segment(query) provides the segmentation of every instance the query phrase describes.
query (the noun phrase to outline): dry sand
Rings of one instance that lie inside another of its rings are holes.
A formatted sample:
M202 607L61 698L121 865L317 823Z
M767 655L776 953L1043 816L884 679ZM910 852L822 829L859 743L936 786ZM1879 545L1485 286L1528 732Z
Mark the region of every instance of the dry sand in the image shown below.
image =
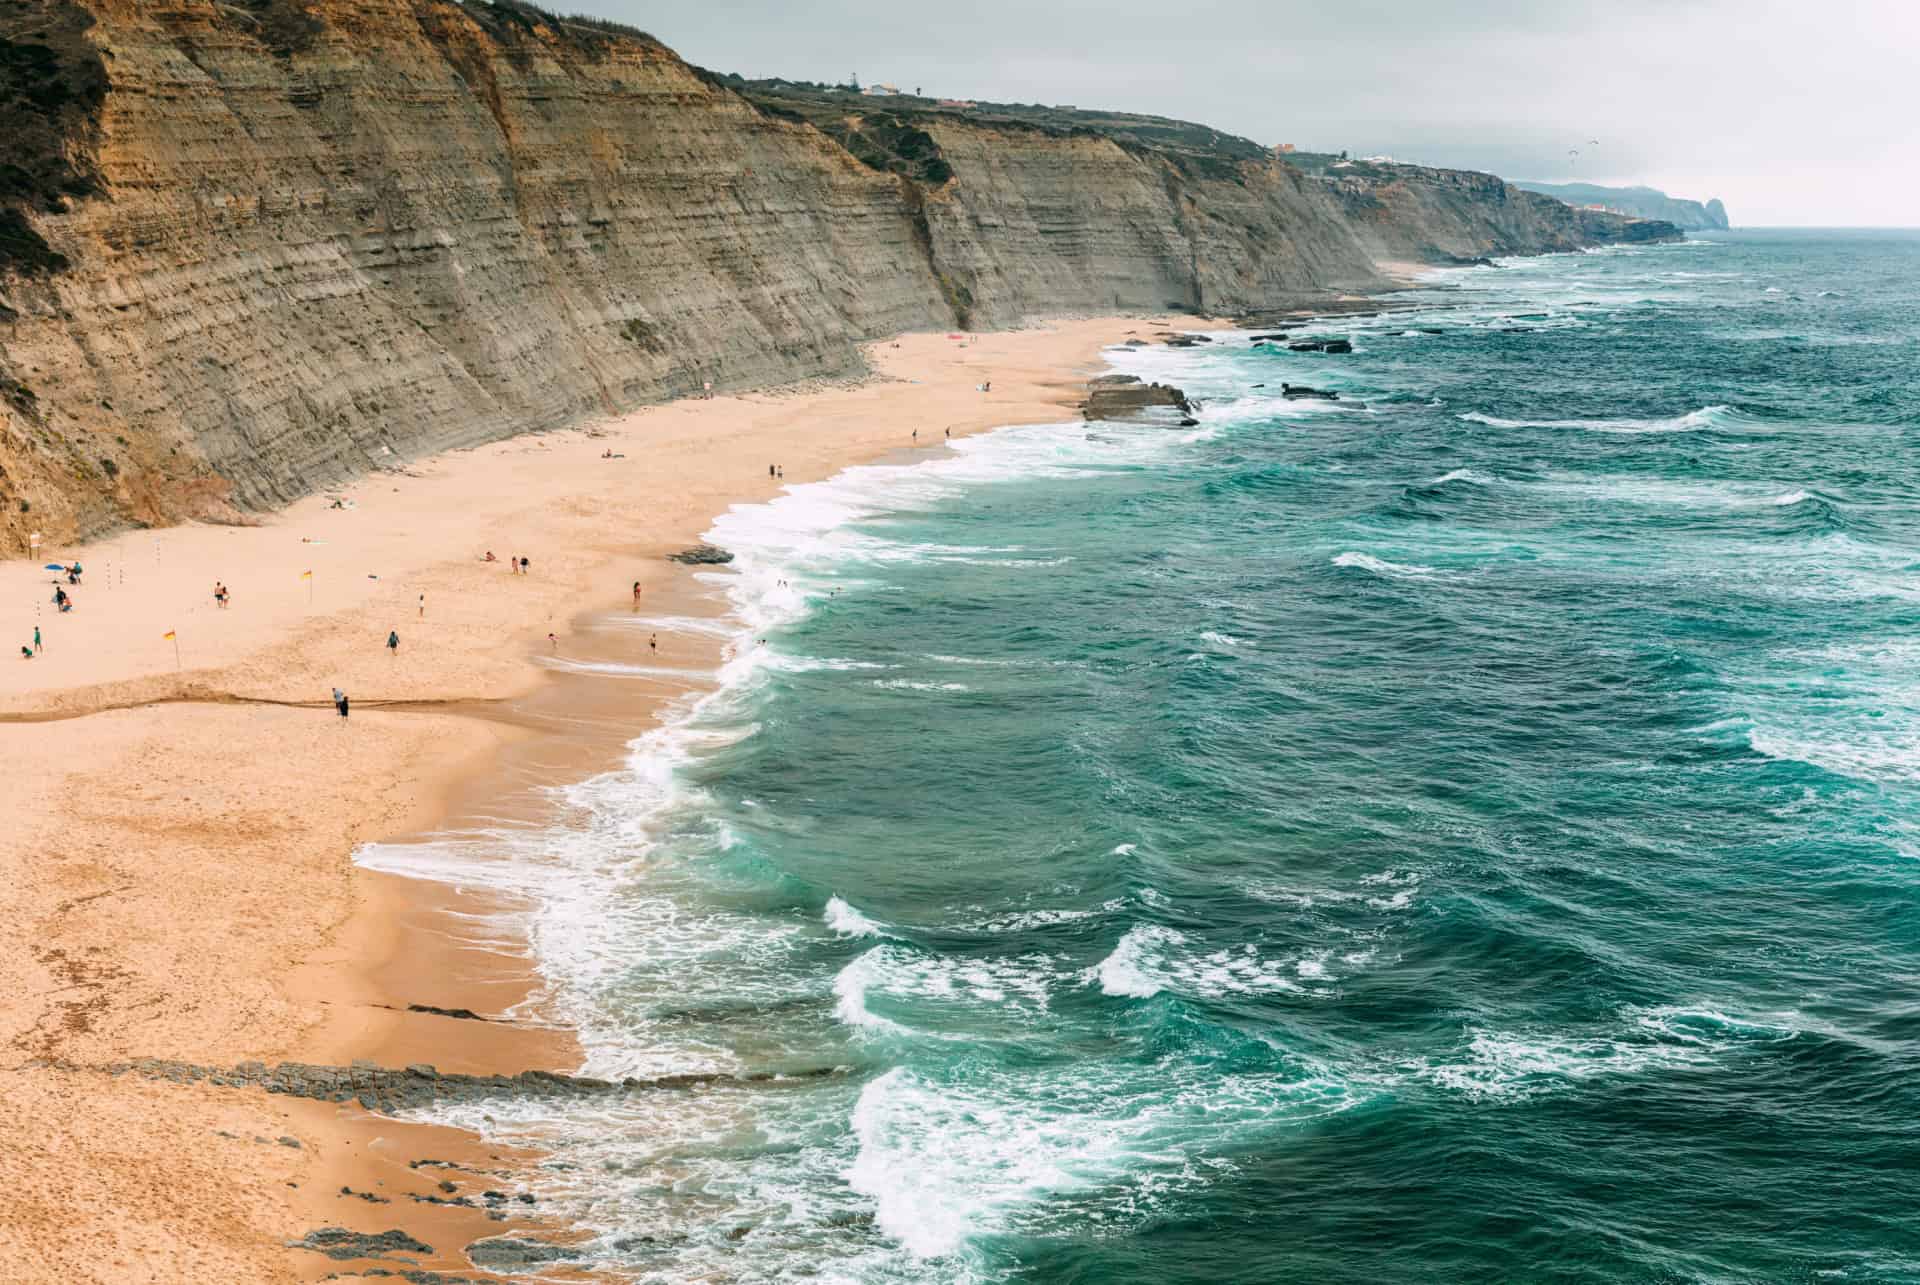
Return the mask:
M664 556L693 542L720 510L904 447L994 426L1068 419L1105 344L1161 328L1153 320L1105 319L955 340L929 334L873 346L870 382L661 405L589 430L518 439L425 461L339 489L351 508L317 496L250 527L191 527L139 533L0 566L0 751L8 765L0 849L9 930L0 949L0 1191L0 1281L303 1281L352 1267L283 1245L317 1226L405 1230L437 1249L421 1266L470 1274L462 1246L512 1227L472 1210L417 1203L451 1172L407 1167L427 1155L498 1174L457 1173L456 1189L513 1188L513 1159L461 1135L249 1088L190 1086L91 1069L115 1060L153 1056L226 1067L244 1060L431 1062L448 1072L571 1068L577 1051L564 1031L405 1012L410 1002L499 1014L529 996L536 980L511 943L473 943L453 928L497 907L430 886L353 869L356 844L428 829L476 802L473 783L578 775L638 730L660 692L631 694L586 720L553 707L568 694L537 691L543 656L592 649L572 628L592 610L625 607L637 579L649 602L686 596L690 577ZM85 562L74 613L54 614L47 560ZM37 660L13 659L38 624L46 644ZM335 685L354 699L344 723L327 701ZM510 576L505 558L529 557L531 575ZM214 606L215 581L231 589L231 607Z

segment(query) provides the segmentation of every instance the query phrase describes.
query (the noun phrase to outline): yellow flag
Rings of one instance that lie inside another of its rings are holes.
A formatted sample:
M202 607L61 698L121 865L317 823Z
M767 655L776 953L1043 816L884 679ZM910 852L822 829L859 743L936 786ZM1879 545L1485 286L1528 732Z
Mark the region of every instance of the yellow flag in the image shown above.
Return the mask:
M304 580L312 578L313 573L311 570L303 571L301 578Z
M168 640L174 640L176 637L176 631L168 631L163 635L163 639Z

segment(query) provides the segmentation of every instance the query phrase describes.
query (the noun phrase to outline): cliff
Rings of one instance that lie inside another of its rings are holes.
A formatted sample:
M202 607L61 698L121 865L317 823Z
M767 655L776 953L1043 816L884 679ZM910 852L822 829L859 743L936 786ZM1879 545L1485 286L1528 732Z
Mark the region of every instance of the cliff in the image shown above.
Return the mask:
M1612 187L1581 183L1554 184L1525 181L1515 185L1530 191L1546 194L1576 206L1597 205L1633 217L1666 221L1684 230L1726 230L1730 225L1724 205L1716 198L1703 203L1669 196L1663 192L1646 186Z
M899 330L1012 324L1027 316L1173 307L1231 313L1381 286L1376 259L1548 251L1651 232L1624 219L1548 217L1491 177L1408 170L1366 192L1285 166L1245 140L1211 146L1203 127L1103 129L958 114L834 110L817 120L699 70L643 34L553 19L525 6L424 0L10 0L0 15L0 347L0 548L19 552L33 529L58 542L122 525L202 517L225 521L420 454L586 419L700 389L752 387L860 369L859 344Z

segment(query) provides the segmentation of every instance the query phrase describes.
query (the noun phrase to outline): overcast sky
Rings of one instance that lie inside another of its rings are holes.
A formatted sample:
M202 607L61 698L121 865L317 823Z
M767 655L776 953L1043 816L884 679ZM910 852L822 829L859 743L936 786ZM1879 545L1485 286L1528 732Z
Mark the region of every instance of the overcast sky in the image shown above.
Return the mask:
M851 74L947 96L1120 108L1193 119L1260 141L1492 170L1507 177L1649 184L1686 198L1722 197L1737 225L1920 225L1920 0L949 0L543 0L551 8L617 17L651 32L690 60L721 72L838 81Z

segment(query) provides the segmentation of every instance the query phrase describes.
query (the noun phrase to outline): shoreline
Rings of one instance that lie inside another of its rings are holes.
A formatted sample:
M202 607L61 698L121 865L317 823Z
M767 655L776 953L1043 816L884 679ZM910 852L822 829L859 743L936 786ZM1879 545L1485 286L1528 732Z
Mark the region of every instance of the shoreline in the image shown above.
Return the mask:
M217 1067L253 1060L435 1065L442 1073L572 1069L582 1054L570 1031L405 1011L409 1003L493 1015L526 1005L537 985L526 950L462 940L475 918L498 921L504 900L359 868L349 855L364 843L439 831L495 809L507 787L605 769L668 701L636 690L607 718L606 685L540 663L542 650L570 659L622 599L591 586L642 580L644 609L690 597L691 574L662 557L697 540L718 512L916 445L909 431L964 433L1068 418L1105 346L1156 328L1210 329L1192 319L1106 318L953 340L919 334L872 346L873 377L854 386L665 404L588 429L510 440L361 480L354 509L332 510L317 496L248 529L192 527L123 535L84 552L88 577L42 659L0 671L0 735L26 769L21 825L0 859L24 894L24 940L0 965L17 998L4 1015L17 1053L0 1101L0 1139L67 1131L58 1153L16 1145L0 1176L29 1188L28 1214L0 1238L28 1261L77 1261L89 1241L103 1279L123 1279L141 1263L261 1279L314 1279L346 1263L277 1247L318 1226L403 1230L436 1248L420 1267L471 1272L463 1246L528 1224L494 1219L395 1157L443 1159L505 1176L481 1179L518 1205L510 1156L470 1135L247 1088L178 1085L47 1067L158 1057ZM246 1136L261 1137L236 1159L201 1149L204 1219L184 1220L157 1199L149 1175L210 1133ZM154 625L174 615L214 663L169 674ZM332 682L365 699L343 725L323 701ZM217 578L233 588L233 607L181 607ZM498 556L531 555L528 578L479 560L489 545ZM15 562L0 569L16 600L39 572ZM403 633L401 656L376 650L387 626ZM310 563L329 600L304 605ZM599 730L581 733L584 705L602 706ZM78 1123L116 1128L111 1149Z

